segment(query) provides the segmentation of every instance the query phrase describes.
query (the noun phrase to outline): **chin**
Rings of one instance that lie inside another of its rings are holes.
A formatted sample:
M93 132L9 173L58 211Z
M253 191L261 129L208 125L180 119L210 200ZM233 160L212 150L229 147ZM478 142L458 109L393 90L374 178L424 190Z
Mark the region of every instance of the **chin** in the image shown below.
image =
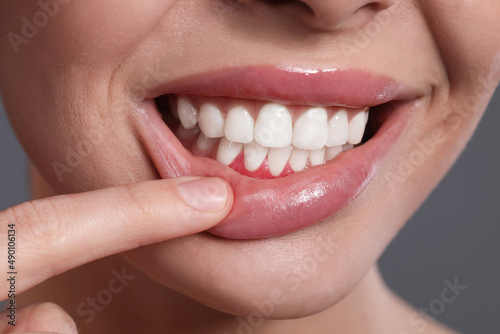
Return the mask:
M125 258L139 269L166 287L218 311L244 318L287 319L306 317L328 309L346 297L362 280L366 274L375 264L378 258L404 221L401 217L392 217L392 223L385 221L385 230L374 232L375 218L386 219L384 215L368 218L366 213L359 210L358 202L331 218L309 227L283 236L253 240L235 240L219 237L207 232L141 248L124 254Z

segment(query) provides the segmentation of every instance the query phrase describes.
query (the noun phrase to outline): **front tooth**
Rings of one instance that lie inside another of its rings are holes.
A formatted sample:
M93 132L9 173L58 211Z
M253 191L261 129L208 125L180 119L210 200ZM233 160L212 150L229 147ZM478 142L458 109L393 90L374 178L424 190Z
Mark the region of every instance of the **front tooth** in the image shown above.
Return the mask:
M340 146L345 144L349 138L349 131L348 116L346 110L342 109L334 114L328 123L328 137L326 145L327 147Z
M342 146L335 146L333 147L328 147L326 150L325 158L328 162L329 161L333 159L343 151Z
M202 133L201 133L198 138L197 141L197 148L201 151L206 151L210 149L216 144L217 140L218 139L212 138L208 138Z
M236 106L231 109L228 113L226 120L224 132L226 138L233 142L246 143L251 143L254 138L254 129L255 123L253 118L245 108L241 106Z
M220 110L216 106L212 104L206 103L200 107L199 121L199 125L202 131L207 138L220 138L224 136L224 119L221 114Z
M293 127L293 145L298 148L306 150L314 150L322 148L326 143L328 134L327 123L327 111L323 108L312 108L298 118Z
M292 151L292 147L291 146L284 148L270 148L268 155L268 164L270 172L274 176L279 176L282 172L286 165L290 157Z
M296 172L302 171L306 167L309 154L309 151L296 148L294 148L292 152L289 160L291 168Z
M368 118L368 112L364 111L360 111L350 120L349 125L349 136L348 143L355 145L360 143L363 137L365 131L366 125Z
M325 160L325 157L326 149L324 146L323 148L316 150L310 151L309 156L309 160L311 164L311 166L321 165L324 164Z
M271 103L264 105L260 112L256 122L255 131L255 140L262 146L274 148L287 148L291 145L292 139L292 121L291 116L287 108L282 105Z
M230 165L241 152L243 148L243 144L239 143L235 143L231 142L225 138L222 138L219 145L217 153L217 160L222 163L226 165Z
M178 106L177 110L178 112L179 118L183 126L187 129L191 129L195 127L198 121L198 112L194 106L188 98L184 96L178 97Z
M246 144L244 146L244 154L245 166L248 171L255 171L261 166L269 152L269 148L261 146L257 142L253 141L252 143Z

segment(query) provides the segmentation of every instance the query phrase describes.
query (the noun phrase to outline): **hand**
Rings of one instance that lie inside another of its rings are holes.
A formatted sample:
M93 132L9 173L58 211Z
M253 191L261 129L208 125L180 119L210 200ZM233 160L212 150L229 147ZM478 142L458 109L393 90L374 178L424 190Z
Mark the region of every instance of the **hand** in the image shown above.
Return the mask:
M77 194L57 196L24 203L0 212L0 237L4 246L3 274L14 271L22 275L22 280L16 280L15 291L16 295L54 276L97 259L147 245L203 231L216 225L226 217L231 209L233 201L233 192L227 182L216 178L185 178L151 181ZM53 304L44 303L25 307L16 310L16 319L22 319L22 323L16 321L15 327L8 324L8 310L0 314L0 332L5 333L38 332L53 332L76 333L76 327L72 319L60 308ZM13 232L8 232L10 224L15 233L15 252L14 269L10 268L7 259L7 239ZM2 299L7 299L11 283L5 278L0 280Z

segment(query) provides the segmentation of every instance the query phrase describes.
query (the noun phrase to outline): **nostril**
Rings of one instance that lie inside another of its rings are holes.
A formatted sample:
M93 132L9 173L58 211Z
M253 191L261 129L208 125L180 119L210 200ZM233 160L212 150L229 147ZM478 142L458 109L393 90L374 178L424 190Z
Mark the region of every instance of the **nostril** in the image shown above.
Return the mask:
M383 3L379 2L370 2L359 8L358 11L365 10L369 11L374 13L382 11L388 8L389 7L388 4Z
M308 4L301 0L263 0L266 2L273 5L280 6L288 6L292 7L292 6L303 10L312 15L314 14L314 11Z

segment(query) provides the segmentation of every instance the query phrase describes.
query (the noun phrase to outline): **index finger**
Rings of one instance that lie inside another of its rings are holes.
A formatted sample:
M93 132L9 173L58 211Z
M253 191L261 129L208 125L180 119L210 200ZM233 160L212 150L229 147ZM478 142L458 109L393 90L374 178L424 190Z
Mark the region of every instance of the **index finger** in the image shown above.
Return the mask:
M24 203L0 212L0 226L13 241L15 252L13 268L8 262L6 272L22 272L23 280L18 282L17 289L21 292L55 275L100 258L158 242L203 231L217 224L225 218L231 209L233 198L232 190L226 181L216 178L180 178L164 180L151 181L77 194L57 196ZM7 281L2 280L2 292L7 291Z

